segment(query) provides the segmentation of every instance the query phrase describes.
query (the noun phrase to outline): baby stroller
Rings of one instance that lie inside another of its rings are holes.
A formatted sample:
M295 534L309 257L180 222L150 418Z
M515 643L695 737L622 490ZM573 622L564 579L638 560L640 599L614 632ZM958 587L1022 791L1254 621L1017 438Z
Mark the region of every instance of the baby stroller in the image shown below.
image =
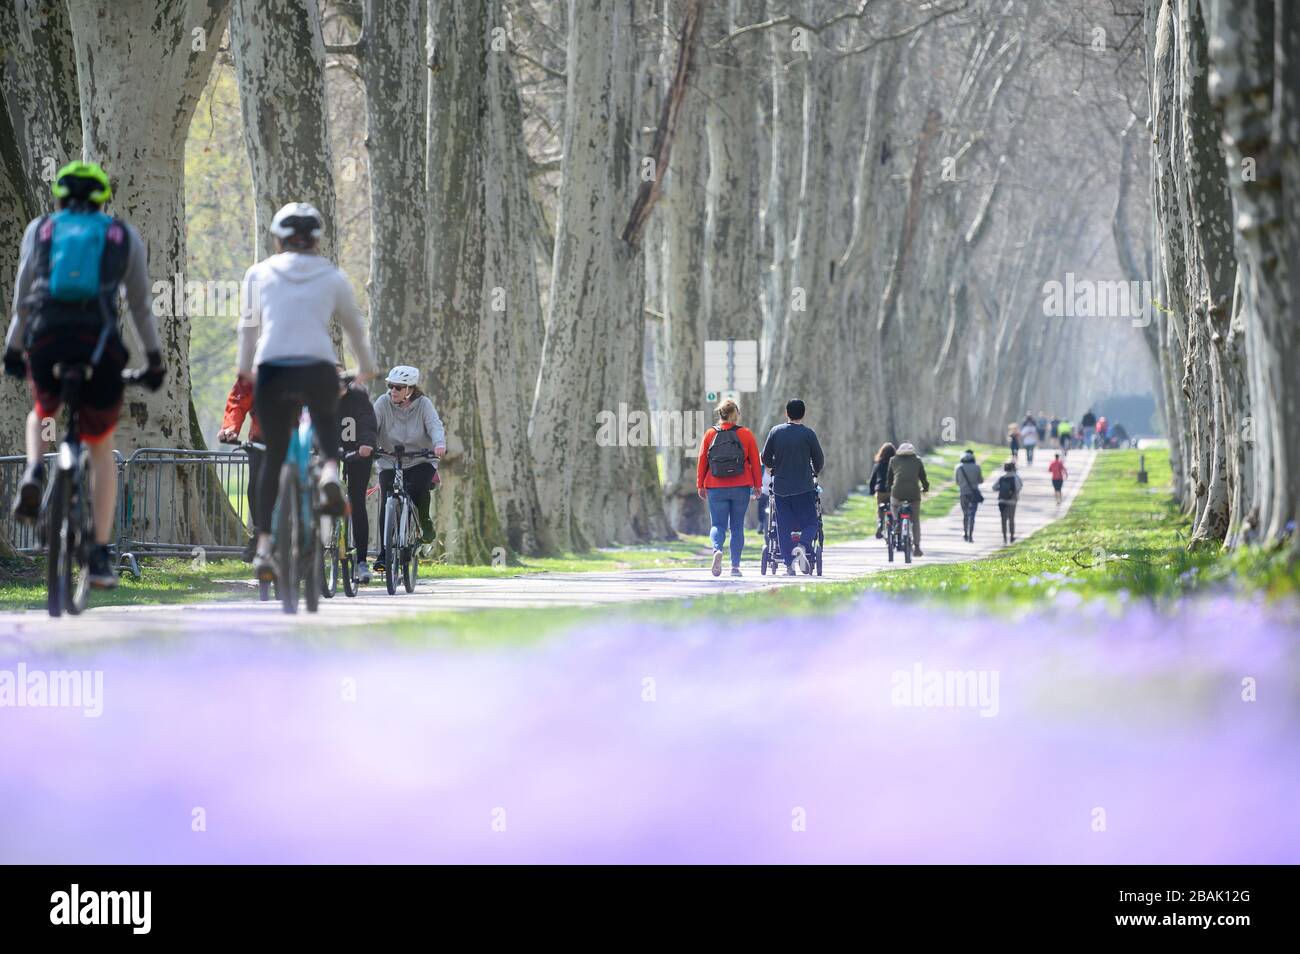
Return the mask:
M801 530L796 530L791 533L792 546L804 545L809 563L809 573L822 577L823 563L824 538L822 503L822 489L819 484L815 486L815 509L817 521L816 538L811 541L801 541ZM766 575L770 568L774 575L783 562L781 558L779 530L777 524L775 502L769 496L764 529L764 542L761 556L760 573Z

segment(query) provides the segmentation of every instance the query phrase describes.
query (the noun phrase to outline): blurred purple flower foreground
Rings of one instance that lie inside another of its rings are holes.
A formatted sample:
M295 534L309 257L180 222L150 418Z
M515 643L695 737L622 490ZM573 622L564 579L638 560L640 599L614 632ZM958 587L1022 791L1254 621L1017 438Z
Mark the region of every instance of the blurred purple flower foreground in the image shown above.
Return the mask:
M103 715L92 719L73 709L0 708L0 862L90 862L1300 862L1300 679L1296 609L1223 599L1192 604L1171 617L1133 606L1120 617L1097 605L1014 621L969 617L875 598L832 618L668 631L646 626L577 633L526 647L308 650L286 641L195 635L157 650L132 647L23 660L30 669L103 669ZM965 705L924 705L926 681L965 674L986 693Z

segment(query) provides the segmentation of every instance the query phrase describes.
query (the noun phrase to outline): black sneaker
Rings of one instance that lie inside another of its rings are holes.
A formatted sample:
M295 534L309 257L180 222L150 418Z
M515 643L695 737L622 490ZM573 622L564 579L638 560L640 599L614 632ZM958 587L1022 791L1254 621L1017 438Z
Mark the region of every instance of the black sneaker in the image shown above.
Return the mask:
M24 522L33 522L38 518L45 477L45 466L42 461L34 465L29 464L25 470L14 499L12 512L15 519Z
M118 576L112 565L112 559L108 545L95 544L90 547L87 560L87 570L90 586L97 589L111 589L116 587L119 581Z

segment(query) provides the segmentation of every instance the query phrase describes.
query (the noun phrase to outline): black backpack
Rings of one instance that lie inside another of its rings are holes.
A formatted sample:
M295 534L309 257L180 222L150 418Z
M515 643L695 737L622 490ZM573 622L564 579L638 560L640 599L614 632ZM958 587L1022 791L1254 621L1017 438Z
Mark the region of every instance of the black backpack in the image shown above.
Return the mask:
M1014 499L1015 495L1015 476L1007 473L998 479L998 499L1001 501L1010 501Z
M715 437L708 450L707 457L710 472L714 477L723 478L734 477L744 473L745 466L745 452L737 433L738 428L724 429L719 425L715 425Z

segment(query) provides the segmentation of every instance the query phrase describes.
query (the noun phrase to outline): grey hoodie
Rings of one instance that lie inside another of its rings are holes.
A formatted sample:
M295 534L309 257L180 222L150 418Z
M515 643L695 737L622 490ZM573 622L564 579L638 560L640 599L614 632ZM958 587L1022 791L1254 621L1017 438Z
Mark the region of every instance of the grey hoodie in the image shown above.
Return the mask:
M376 369L349 280L328 259L316 254L283 251L249 268L245 276L238 333L238 372L248 375L260 363L322 361L332 365L338 360L330 333L330 321L337 317L363 373L374 374Z
M962 495L971 495L983 481L982 471L973 454L969 452L962 456L961 461L956 467L954 473L954 478Z
M378 424L378 441L381 449L392 452L394 445L401 444L408 450L430 450L445 445L445 429L430 398L425 394L401 407L393 404L386 392L375 401L374 408ZM391 470L396 466L392 460L380 458L378 466L382 470Z

